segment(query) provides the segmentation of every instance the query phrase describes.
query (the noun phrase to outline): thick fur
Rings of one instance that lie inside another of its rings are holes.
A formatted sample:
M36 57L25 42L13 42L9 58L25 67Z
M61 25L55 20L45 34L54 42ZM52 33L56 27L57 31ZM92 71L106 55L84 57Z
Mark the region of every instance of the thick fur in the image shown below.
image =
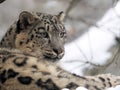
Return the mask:
M41 59L21 51L16 50L0 49L0 88L1 88L0 90L38 90L60 90L63 88L69 88L70 90L74 90L79 86L83 86L89 89L90 90L104 90L109 87L115 86L120 84L120 78L119 76L115 76L108 74L104 74L96 76L86 76L84 77L69 73L63 70L53 62L52 62L48 60Z
M104 90L109 87L115 86L120 84L120 76L115 76L108 74L104 74L96 76L86 76L84 77L69 73L60 68L56 63L59 59L63 57L64 53L64 44L66 40L66 33L63 23L62 25L63 16L63 12L61 12L57 15L53 15L41 13L32 13L24 11L19 15L19 16L18 20L12 25L11 26L3 38L0 43L1 48L0 49L0 90L60 90L64 88L69 88L70 90L74 90L79 86L83 86L89 89L90 90Z
M61 12L57 15L53 15L41 13L32 13L25 11L23 11L19 16L18 20L12 25L11 26L5 35L2 39L0 43L1 48L2 47L9 48L16 48L26 52L33 53L34 53L38 56L45 56L50 58L59 59L63 57L64 53L64 44L66 40L66 31L64 26L62 22L60 17L62 17L63 16Z

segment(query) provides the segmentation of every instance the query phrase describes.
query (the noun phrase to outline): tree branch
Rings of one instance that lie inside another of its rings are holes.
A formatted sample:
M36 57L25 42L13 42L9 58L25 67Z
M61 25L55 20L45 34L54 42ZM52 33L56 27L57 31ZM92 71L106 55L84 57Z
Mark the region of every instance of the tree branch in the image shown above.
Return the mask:
M2 3L7 0L0 0L0 3Z
M65 20L71 10L77 5L80 0L72 0L70 3L70 4L66 10L65 15L66 13Z

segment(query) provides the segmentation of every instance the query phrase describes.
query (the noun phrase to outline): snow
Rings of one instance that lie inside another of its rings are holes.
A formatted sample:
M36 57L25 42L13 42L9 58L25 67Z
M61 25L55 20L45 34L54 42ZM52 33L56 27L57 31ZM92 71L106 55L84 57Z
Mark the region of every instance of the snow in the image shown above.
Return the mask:
M105 90L120 90L120 85L117 85L119 86L109 88ZM78 90L89 90L83 87L79 87L75 89ZM64 90L70 90L66 88L63 88L65 89L61 89Z
M65 55L61 61L61 67L62 67L66 70L79 75L84 75L83 72L86 68L91 68L94 66L90 64L91 63L93 64L96 65L103 65L107 63L108 61L112 56L112 52L109 51L111 48L112 47L116 45L116 41L115 38L120 35L120 25L117 25L120 23L120 19L118 15L120 14L119 12L120 6L120 2L115 6L117 7L109 9L106 13L101 19L101 20L97 22L95 26L90 27L86 33L81 36L76 40L72 41L72 42L65 45ZM90 63L86 63L89 62L90 62Z
M66 88L63 88L65 89L61 89L64 90L70 90Z
M106 90L120 90L120 85L119 85L115 87L112 87Z
M115 7L115 9L118 15L120 15L120 0Z
M89 90L83 87L79 87L75 90Z
M96 25L89 28L88 32L87 32L76 40L75 40L72 42L65 45L65 48L66 52L64 57L61 61L61 67L62 67L67 70L73 73L75 73L79 75L84 75L83 72L85 69L86 68L92 68L92 65L86 62L90 62L96 65L102 65L106 64L108 60L112 57L112 52L109 52L109 49L115 45L116 45L115 37L120 37L120 25L117 24L120 24L120 0L117 5L113 8L109 9L106 13L101 19L101 20L96 23ZM109 88L106 90L120 90L120 85L117 85L119 86ZM79 87L75 90L88 90L83 87Z
M76 40L66 45L65 46L65 52L66 50L64 58L61 60L61 62L62 60L64 64L62 64L63 67L69 71L70 70L71 72L71 69L76 68L74 67L85 65L83 66L85 67L81 67L81 70L85 68L86 67L90 67L89 63L84 65L85 64L84 63L88 61L93 63L97 65L101 65L105 64L110 57L111 57L111 53L107 51L111 48L114 44L115 46L116 42L114 38L113 34L109 33L108 31L104 32L103 30L97 30L99 29L95 27L91 27L88 32L89 33L86 33L82 36ZM64 62L68 62L70 61L74 61L75 64L72 63L71 64L69 68L67 64L70 64L71 63L65 63ZM82 72L80 72L80 66L79 68L79 73L75 72L78 74L82 75ZM65 67L66 66L68 67Z

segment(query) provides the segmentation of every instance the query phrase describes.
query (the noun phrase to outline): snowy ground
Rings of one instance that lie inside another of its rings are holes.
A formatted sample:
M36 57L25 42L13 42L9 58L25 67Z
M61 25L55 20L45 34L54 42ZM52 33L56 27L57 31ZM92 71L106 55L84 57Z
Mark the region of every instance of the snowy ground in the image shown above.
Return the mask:
M106 90L120 90L120 85L119 85L115 87L112 87ZM83 87L79 87L75 90L89 90ZM70 90L66 88L64 89L61 90Z
M117 24L120 23L120 19L119 17L120 13L119 9L120 5L120 1L115 8L111 8L104 16L99 22L97 22L95 26L90 27L88 31L83 35L76 40L70 43L65 45L65 48L66 52L64 57L61 61L62 65L65 69L79 74L79 75L83 75L82 70L87 67L91 68L89 67L92 66L88 63L84 63L86 62L90 62L93 63L97 65L102 65L106 63L109 58L111 58L111 56L112 52L109 52L109 49L117 43L115 39L118 35L119 38L120 32L120 25ZM70 67L67 66L69 65ZM78 67L78 71L77 69ZM76 64L73 64L74 63Z
M96 23L96 25L89 28L88 32L87 32L76 40L70 43L65 45L66 52L64 57L61 61L61 66L67 70L78 74L81 75L83 75L83 72L85 68L92 68L92 65L85 62L90 62L95 64L98 65L103 65L111 58L112 54L113 53L108 51L112 46L116 45L115 37L120 37L120 25L117 24L120 24L120 0L117 5L113 8L109 9L104 16L100 21ZM107 89L110 90L120 90L120 86L116 86L118 87ZM88 90L86 89L81 89L81 87L76 89L77 90ZM65 90L67 90L66 88Z

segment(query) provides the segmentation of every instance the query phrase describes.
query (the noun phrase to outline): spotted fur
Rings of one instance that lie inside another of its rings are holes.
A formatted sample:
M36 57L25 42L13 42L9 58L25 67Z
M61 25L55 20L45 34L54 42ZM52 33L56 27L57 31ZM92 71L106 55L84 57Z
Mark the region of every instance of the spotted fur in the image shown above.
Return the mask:
M19 16L19 18L10 28L2 39L0 43L1 48L2 47L9 48L16 48L26 52L33 53L37 56L42 56L54 59L59 59L63 57L64 53L64 44L66 40L66 33L64 25L63 25L61 17L63 16L63 12L61 12L57 15L53 15L42 13L32 13L25 11L23 11Z
M24 11L19 15L19 19L12 25L3 38L0 43L1 48L0 49L0 90L60 90L64 88L69 88L70 90L74 90L79 86L83 86L89 89L90 90L104 90L109 87L115 86L120 84L120 76L116 76L108 74L104 74L95 76L86 76L84 77L75 75L61 69L56 63L56 61L63 57L64 53L64 45L66 37L66 34L64 26L62 23L62 12L57 15L53 15L41 13L32 13Z
M60 90L63 88L69 88L70 90L74 90L79 86L83 86L89 89L90 90L104 90L109 87L115 86L120 84L120 76L115 76L108 74L104 74L96 76L86 76L84 77L69 73L63 70L53 62L47 60L41 59L38 58L29 54L27 54L24 52L23 52L16 50L0 49L0 84L1 90L40 90ZM6 58L6 56L8 57L10 58ZM7 52L7 56L6 54ZM23 63L24 61L24 65ZM14 63L15 62L17 63Z

